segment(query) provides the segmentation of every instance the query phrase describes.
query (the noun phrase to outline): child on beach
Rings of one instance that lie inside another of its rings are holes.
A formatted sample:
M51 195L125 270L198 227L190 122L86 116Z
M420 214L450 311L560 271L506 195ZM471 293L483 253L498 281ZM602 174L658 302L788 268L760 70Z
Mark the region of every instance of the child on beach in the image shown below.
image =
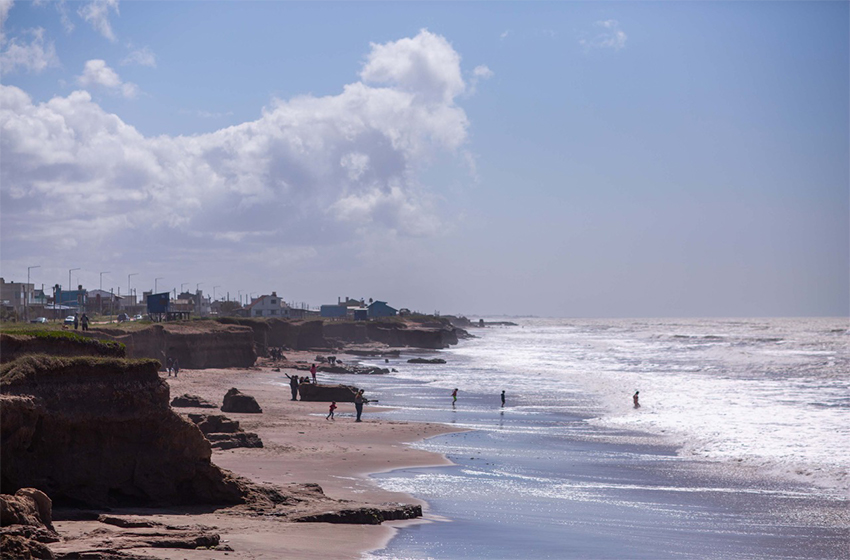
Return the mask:
M640 408L639 399L639 391L638 392L637 390L633 396L634 409Z
M452 396L453 400L452 404L454 407L457 400L457 396L458 390L459 389L455 388L452 393Z
M330 404L329 409L329 413L326 418L326 420L329 419L333 420L334 418L334 411L337 407L336 402L334 401Z
M310 369L311 377L312 375L312 380L313 384L316 384L316 376L317 368L315 363L313 363Z

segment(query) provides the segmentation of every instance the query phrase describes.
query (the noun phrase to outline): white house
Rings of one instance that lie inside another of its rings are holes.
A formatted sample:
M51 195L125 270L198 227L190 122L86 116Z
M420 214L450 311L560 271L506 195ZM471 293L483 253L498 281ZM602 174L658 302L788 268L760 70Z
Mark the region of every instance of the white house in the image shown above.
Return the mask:
M250 317L265 317L290 318L290 308L281 298L277 296L276 292L272 292L271 295L265 295L253 300L251 304L246 308Z

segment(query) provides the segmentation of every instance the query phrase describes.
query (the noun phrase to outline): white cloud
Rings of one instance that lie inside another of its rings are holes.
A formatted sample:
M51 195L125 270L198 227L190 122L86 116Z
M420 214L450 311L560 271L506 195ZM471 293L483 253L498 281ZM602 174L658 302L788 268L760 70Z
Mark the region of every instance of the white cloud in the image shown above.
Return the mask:
M591 39L582 38L578 41L586 50L595 49L612 49L616 51L625 47L627 39L627 35L620 29L619 21L611 19L612 20L597 21L594 26L602 29Z
M48 67L60 65L55 50L55 45L51 42L45 44L43 27L26 31L25 34L31 35L32 39L28 42L22 41L20 37L13 38L5 47L0 55L0 74L12 73L19 68L25 69L29 72L38 73Z
M111 10L118 14L119 0L92 0L78 9L78 14L103 36L111 41L116 41L116 37L112 29L109 19L110 12Z
M416 37L403 39L383 45L372 44L372 50L361 73L361 77L365 83L392 84L399 90L409 92L429 101L444 103L463 92L465 87L460 70L460 57L444 37L422 30Z
M94 59L86 62L83 73L77 79L77 83L83 87L102 87L120 93L126 98L132 99L138 95L139 89L135 84L128 82L123 82L115 71L108 66L104 60Z
M152 68L156 68L156 58L153 52L147 47L142 47L144 48L132 51L129 55L122 60L121 64L124 65L135 64Z
M147 137L98 105L85 90L37 104L20 88L0 85L0 201L3 209L2 242L8 258L53 246L54 240L85 246L95 242L106 253L128 246L178 246L187 251L263 252L280 246L299 248L345 244L360 236L419 236L440 233L448 209L440 208L440 199L417 179L420 170L444 157L466 159L467 115L454 101L465 89L458 55L445 38L423 31L415 37L372 47L359 81L344 86L339 94L323 97L304 96L272 102L257 120L199 135ZM88 61L78 83L120 91L128 86L103 60ZM482 68L472 75L486 75Z
M503 40L510 36L513 32L510 30L506 30L500 34L500 39Z
M5 29L4 31L5 22L8 16L9 11L10 11L14 4L14 0L0 0L0 44L3 44L5 41Z
M467 94L472 95L476 93L478 83L482 80L486 80L491 78L495 75L493 71L489 69L486 65L480 65L475 67L472 73L472 77L470 80Z

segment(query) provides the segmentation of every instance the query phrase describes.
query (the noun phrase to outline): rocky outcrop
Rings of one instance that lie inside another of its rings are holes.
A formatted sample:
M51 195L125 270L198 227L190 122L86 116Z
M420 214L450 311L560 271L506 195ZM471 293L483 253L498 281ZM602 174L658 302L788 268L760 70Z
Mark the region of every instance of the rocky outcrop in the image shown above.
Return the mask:
M357 387L344 385L324 385L318 384L306 383L299 386L300 399L303 401L326 402L354 402L354 397L357 391Z
M48 496L36 488L22 488L13 495L0 494L0 545L3 558L54 558L53 554L43 543L58 542L60 538L52 525L52 503Z
M304 515L292 518L296 522L321 522L343 524L366 524L375 525L380 524L384 521L412 519L422 515L421 506L405 504L386 504L379 507L365 507L346 509L335 511Z
M195 321L184 323L155 324L137 331L128 331L120 329L100 329L89 331L90 336L107 339L112 339L126 345L127 357L157 359L164 365L168 357L177 359L181 368L198 369L208 368L249 367L254 365L257 357L252 329L244 326L222 324L215 321Z
M175 414L169 406L168 386L158 375L159 362L151 360L129 360L102 358L58 358L38 356L22 358L0 368L0 425L1 483L4 494L25 487L40 488L59 503L98 506L211 503L216 504L234 504L243 502L244 490L233 476L212 464L210 446L198 428Z
M24 355L39 354L62 356L87 356L124 357L126 350L124 345L110 340L99 340L79 335L75 332L61 331L34 331L30 333L15 334L0 333L0 362L5 363L10 362Z
M238 421L231 420L222 415L188 414L189 419L199 427L213 448L228 449L240 447L253 448L262 448L263 444L257 433L246 432L240 428Z
M192 395L187 393L174 398L171 402L171 407L183 407L206 408L217 408L219 406L197 395Z
M270 319L230 318L219 318L220 323L226 325L236 325L251 329L258 356L268 357L268 348L287 348L296 349L327 348L332 346L325 338L323 331L323 320L302 320Z
M446 359L436 358L429 359L423 358L414 358L408 360L407 363L416 364L446 364Z
M220 410L224 412L243 413L262 413L262 409L254 397L241 393L237 388L231 388L225 395Z

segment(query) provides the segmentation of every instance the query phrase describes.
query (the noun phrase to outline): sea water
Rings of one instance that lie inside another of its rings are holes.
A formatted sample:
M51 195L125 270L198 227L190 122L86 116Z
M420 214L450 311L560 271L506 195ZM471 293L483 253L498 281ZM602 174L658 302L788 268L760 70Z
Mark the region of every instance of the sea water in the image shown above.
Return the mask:
M403 470L378 476L379 485L426 499L431 523L404 529L377 558L850 558L848 471L850 464L850 357L847 319L671 320L561 320L523 319L515 326L474 329L475 338L435 354L447 359L444 365L406 363L418 352L373 364L396 369L391 375L356 379L380 403L398 407L384 417L448 423L471 431L432 438L418 446L448 455L455 467ZM640 391L640 409L632 407L633 392ZM452 389L459 388L458 404L452 406ZM499 393L506 390L506 406L502 408Z

